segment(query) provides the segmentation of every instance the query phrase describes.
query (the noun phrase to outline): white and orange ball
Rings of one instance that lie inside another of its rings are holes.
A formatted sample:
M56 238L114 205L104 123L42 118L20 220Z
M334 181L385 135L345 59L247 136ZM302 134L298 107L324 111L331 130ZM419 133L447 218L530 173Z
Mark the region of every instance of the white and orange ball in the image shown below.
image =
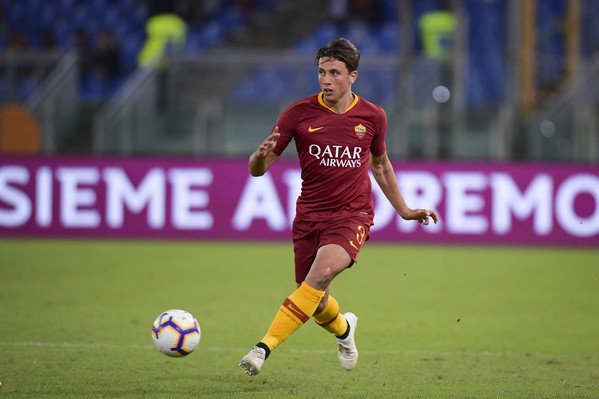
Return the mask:
M195 350L200 341L201 335L201 330L199 324L193 315L186 311L178 309L172 309L164 312L159 315L154 322L152 328L152 337L155 345L161 353L173 357L181 357L186 356Z

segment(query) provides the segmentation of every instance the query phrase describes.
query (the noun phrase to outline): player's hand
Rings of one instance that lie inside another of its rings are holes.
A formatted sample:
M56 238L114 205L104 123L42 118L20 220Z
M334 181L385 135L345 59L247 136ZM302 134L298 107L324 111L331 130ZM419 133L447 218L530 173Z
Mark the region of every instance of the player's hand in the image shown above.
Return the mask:
M278 130L278 126L275 126L274 130L270 134L250 157L248 165L251 176L261 176L265 174L276 160L278 158L277 154L273 152L279 138L280 138L280 134Z
M279 138L280 134L278 130L278 126L275 126L274 130L270 134L259 147L256 154L260 157L266 157L274 149Z
M435 224L438 223L439 218L437 214L434 210L421 209L417 209L412 211L412 215L410 215L410 220L418 220L418 222L424 225L429 225L431 219Z

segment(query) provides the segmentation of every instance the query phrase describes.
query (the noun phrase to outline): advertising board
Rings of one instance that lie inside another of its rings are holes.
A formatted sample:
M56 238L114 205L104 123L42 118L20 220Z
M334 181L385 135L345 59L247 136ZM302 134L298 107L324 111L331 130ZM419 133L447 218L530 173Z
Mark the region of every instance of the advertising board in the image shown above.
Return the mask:
M296 199L302 189L298 162L280 159L264 177L249 176L246 160L62 157L43 158L3 157L0 161L0 236L27 237L46 237L265 240L290 240ZM399 185L409 205L415 208L437 209L441 219L439 224L424 227L413 221L401 221L372 178L375 221L370 237L377 242L552 245L595 246L599 244L599 167L592 165L515 163L393 162Z

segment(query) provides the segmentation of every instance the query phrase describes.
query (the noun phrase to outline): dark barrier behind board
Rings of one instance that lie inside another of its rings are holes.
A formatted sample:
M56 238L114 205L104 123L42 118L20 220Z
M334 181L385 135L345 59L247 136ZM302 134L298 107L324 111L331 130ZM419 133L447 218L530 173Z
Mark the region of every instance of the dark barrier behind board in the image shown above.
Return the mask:
M38 158L4 157L0 159L0 236L17 237L138 238L265 240L287 240L291 238L290 228L294 215L294 203L300 191L301 180L297 162L280 159L264 177L256 178L249 176L246 160L134 158L83 158L72 157ZM410 207L437 209L442 220L438 225L423 227L413 221L403 221L395 213L373 180L373 194L376 215L370 238L377 242L599 246L599 169L598 165L498 163L393 162L398 181Z

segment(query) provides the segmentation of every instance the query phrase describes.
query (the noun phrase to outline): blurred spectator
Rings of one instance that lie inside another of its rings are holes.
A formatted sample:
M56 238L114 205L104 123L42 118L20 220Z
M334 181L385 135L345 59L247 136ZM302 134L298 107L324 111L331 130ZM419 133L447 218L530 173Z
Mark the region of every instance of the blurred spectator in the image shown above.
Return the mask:
M176 2L176 6L173 11L188 23L193 25L201 22L203 18L202 12L205 1L187 0L180 0Z
M254 17L257 5L255 0L235 0L234 3L235 7L241 12L243 20L248 21Z
M23 51L29 47L29 37L24 33L20 30L16 28L12 28L9 32L8 41L7 46L9 50L14 51Z
M449 10L449 6L443 6L437 9L427 12L421 15L418 19L418 26L420 33L423 50L425 55L431 59L441 61L447 61L452 57L453 47L453 37L456 26L456 20L454 14Z
M162 14L170 14L174 13L177 7L176 6L177 0L149 0L149 11L151 16Z
M144 68L154 67L158 70L157 77L157 109L160 111L166 111L168 103L167 90L167 75L168 63L165 56L174 53L183 51L187 37L187 26L184 20L174 13L165 12L154 15L149 18L146 23L146 40L138 55L137 59L139 67Z
M40 39L40 49L45 50L54 50L56 47L56 37L53 29L49 27L46 27L42 29Z
M384 18L379 0L330 0L328 11L333 23L340 25L344 25L348 23L357 22L364 22L370 24L377 24L383 21Z
M40 34L39 49L43 51L51 51L56 50L57 46L55 34L53 29L49 27L44 27ZM43 62L42 62L35 66L34 76L39 79L43 78L51 71L53 66Z
M350 0L350 7L349 11L351 20L356 21L360 21L365 22L371 24L377 24L382 22L384 18L381 7L380 0Z
M349 15L349 7L348 0L330 0L329 5L329 15L331 18L333 23L341 25L347 23Z
M93 68L94 72L103 77L113 78L117 78L122 74L121 51L120 46L114 34L111 30L105 29L100 32L97 44L92 55Z
M189 24L194 25L202 22L215 16L223 6L224 0L204 0L200 1L194 0L170 0L166 1L162 0L151 0L150 7L150 14L153 15L163 13L174 13L178 15ZM227 0L233 2L237 0Z
M7 50L14 52L21 52L27 50L29 47L29 37L19 29L15 28L11 28L8 35ZM17 62L15 63L9 63L5 69L0 70L2 76L6 75L11 79L21 79L27 77L32 73L33 69L30 64L25 64Z
M223 0L206 0L199 2L201 4L200 8L200 12L202 16L202 20L206 20L211 18L215 16L222 7L223 5Z
M81 78L88 77L92 70L92 54L88 32L83 28L79 28L74 31L73 43L73 47L77 54L79 58L80 66L80 74Z
M5 19L5 15L4 8L2 4L0 4L0 44L4 46L7 34L7 24Z
M181 51L185 46L187 31L186 23L177 15L173 13L160 13L149 18L146 23L146 40L138 55L138 65L141 67L148 67L157 63L158 69L166 69L166 63L164 57L167 53Z

